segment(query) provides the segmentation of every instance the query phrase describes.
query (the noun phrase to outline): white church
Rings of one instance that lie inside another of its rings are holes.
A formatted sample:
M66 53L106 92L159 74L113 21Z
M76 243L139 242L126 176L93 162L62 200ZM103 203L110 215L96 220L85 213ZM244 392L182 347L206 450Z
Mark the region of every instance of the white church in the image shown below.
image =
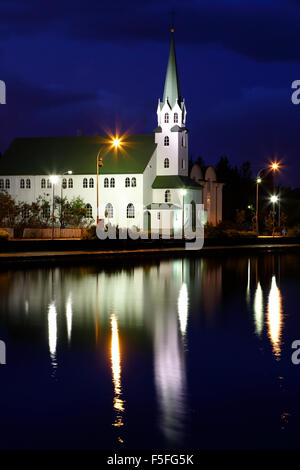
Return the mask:
M152 134L140 135L127 135L119 138L114 145L108 137L100 136L90 136L38 138L15 138L0 161L0 190L6 191L17 201L32 203L40 197L48 200L51 207L53 195L67 197L68 201L80 196L86 204L88 218L95 220L100 219L122 228L134 226L141 230L158 231L167 227L171 229L181 228L186 214L182 207L190 207L192 220L196 217L195 206L203 203L205 211L205 220L215 225L222 220L222 183L217 182L215 170L210 166L204 170L196 163L188 176L188 131L186 127L186 105L180 94L174 39L174 30L171 29L171 43L164 87L163 99L158 101L157 114L157 126ZM100 155L102 166L98 166L99 176L97 180L97 167Z

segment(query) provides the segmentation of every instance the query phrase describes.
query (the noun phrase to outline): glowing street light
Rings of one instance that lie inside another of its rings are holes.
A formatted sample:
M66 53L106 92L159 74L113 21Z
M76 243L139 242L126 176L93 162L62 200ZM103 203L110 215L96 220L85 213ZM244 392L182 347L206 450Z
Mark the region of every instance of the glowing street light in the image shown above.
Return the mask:
M260 175L263 170L268 170L268 171L272 170L274 173L280 169L280 164L277 162L273 162L267 167L265 167L258 171L260 172L257 173L256 182L256 232L259 233L259 223L258 219L259 203L259 184L263 183L262 182L262 179Z
M273 234L272 234L274 237L275 225L275 204L280 202L279 197L276 195L272 195L270 199L270 200L273 205ZM279 206L279 226L280 224L280 204Z

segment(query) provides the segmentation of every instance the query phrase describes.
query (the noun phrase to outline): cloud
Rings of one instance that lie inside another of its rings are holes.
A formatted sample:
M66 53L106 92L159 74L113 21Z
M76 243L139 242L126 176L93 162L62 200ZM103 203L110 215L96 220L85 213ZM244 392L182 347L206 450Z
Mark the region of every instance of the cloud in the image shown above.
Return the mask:
M167 29L170 22L170 11L173 7L177 11L176 20L176 28L181 42L193 45L215 44L219 47L237 52L258 61L275 61L300 60L300 44L298 38L298 28L300 20L299 0L256 0L248 1L226 0L187 0L183 3L178 0L129 1L117 0L113 2L90 0L84 3L79 0L57 0L42 3L38 0L15 0L1 2L0 15L3 20L0 27L0 35L33 35L43 32L54 32L58 35L82 41L168 41Z

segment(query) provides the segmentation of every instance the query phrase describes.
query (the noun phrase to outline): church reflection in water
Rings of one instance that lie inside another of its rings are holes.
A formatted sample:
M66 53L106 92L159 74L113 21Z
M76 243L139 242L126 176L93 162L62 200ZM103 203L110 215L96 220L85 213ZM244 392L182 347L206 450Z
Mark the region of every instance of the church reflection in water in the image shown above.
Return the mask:
M279 360L281 355L283 323L282 297L280 290L280 268L271 255L265 263L258 258L224 259L220 260L199 258L167 260L151 264L115 269L100 270L95 267L38 269L27 271L18 270L0 274L0 297L1 309L15 313L5 320L11 330L17 326L19 321L24 322L24 328L30 329L30 324L39 326L41 331L48 329L49 364L52 378L57 375L60 365L60 342L70 348L78 342L93 342L95 349L101 342L109 347L113 401L112 405L113 417L112 425L121 432L126 426L126 412L127 408L125 371L126 355L121 347L129 330L153 343L153 369L160 429L169 442L179 442L185 430L188 406L188 389L189 383L186 367L189 351L189 334L193 320L204 327L225 323L219 306L227 303L229 297L240 293L251 314L254 334L261 339L265 337L270 341L274 357ZM118 440L123 443L123 437L118 433Z

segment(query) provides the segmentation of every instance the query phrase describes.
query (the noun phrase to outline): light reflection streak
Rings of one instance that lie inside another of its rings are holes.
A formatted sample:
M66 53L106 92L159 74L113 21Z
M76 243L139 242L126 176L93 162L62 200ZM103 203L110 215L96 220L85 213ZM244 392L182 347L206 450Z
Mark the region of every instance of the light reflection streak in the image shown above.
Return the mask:
M120 346L118 325L118 321L116 315L112 313L111 318L111 359L112 375L114 387L114 397L113 406L117 413L115 421L112 426L119 427L124 425L123 421L123 417L122 413L125 411L124 402L121 398L122 393L121 376L121 361Z
M274 275L272 278L271 288L269 293L268 306L268 334L271 342L273 346L273 351L278 361L280 359L281 349L281 341L282 319L282 300L280 291L276 283L276 278Z
M248 260L247 281L247 283L246 298L248 305L250 301L250 280L251 272L251 268L250 257Z
M183 283L180 290L177 303L178 307L178 312L180 329L183 337L185 336L187 327L188 317L188 294L187 287L186 283Z
M48 309L48 342L49 346L50 358L52 366L54 373L57 366L57 359L56 355L57 341L57 316L56 307L53 301L49 306Z
M254 317L256 334L260 337L262 332L264 323L264 315L263 296L263 292L261 287L260 282L258 282L255 294L254 301Z
M178 337L178 324L176 315L166 312L159 312L164 314L158 315L155 320L155 352L154 363L155 381L161 412L161 427L164 434L170 443L180 442L184 428L185 412L186 405L185 401L186 389L185 366L184 355L182 348L182 344Z
M72 318L73 314L72 309L72 298L70 293L66 305L66 311L67 329L68 341L69 343L71 339L72 327Z

